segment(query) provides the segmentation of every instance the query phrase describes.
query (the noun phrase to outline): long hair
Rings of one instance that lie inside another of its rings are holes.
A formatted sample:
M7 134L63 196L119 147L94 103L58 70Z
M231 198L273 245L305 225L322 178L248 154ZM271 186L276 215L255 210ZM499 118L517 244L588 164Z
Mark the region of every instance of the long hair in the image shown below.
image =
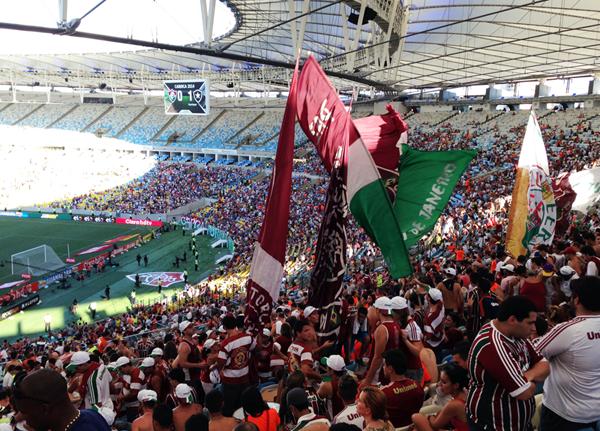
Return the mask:
M373 420L388 420L388 414L386 408L386 397L383 391L377 388L373 387L365 387L362 392L366 395L364 395L364 402L366 406L370 409Z

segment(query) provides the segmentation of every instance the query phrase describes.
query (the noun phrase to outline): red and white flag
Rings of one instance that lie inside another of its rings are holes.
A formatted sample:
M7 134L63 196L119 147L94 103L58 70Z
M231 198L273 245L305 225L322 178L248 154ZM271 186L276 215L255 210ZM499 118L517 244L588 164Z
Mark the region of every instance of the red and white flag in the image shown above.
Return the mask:
M278 298L284 271L292 181L293 156L295 136L296 94L298 68L297 64L293 75L279 137L275 161L268 195L266 204L265 215L258 240L255 246L249 277L246 288L247 294L246 325L251 331L270 323L270 316L273 304Z

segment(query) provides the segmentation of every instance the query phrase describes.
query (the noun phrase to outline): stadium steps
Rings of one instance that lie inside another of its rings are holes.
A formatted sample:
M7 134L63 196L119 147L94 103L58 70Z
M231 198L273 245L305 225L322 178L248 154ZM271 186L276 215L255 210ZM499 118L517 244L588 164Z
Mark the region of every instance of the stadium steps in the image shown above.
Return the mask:
M56 124L67 116L78 108L81 105L74 105L72 108L67 111L57 119L45 127L45 129L47 129L51 128Z
M227 142L228 143L229 143L235 140L238 136L242 135L244 131L257 122L261 117L265 115L266 114L262 111L259 115L252 120L244 127L234 134ZM236 146L236 149L245 144L241 143Z
M548 117L554 114L557 111L551 110L550 111L546 113L539 117L538 116L538 121Z
M18 125L19 123L32 115L36 112L41 109L46 105L44 104L40 104L40 105L29 112L19 119L13 123L12 122L13 127L14 125Z
M432 124L431 128L436 127L446 122L452 118L458 115L459 115L460 112L458 111L454 111L453 114L436 123Z
M159 138L166 129L177 119L177 115L173 115L157 132L150 140L151 141L159 141Z
M7 103L4 107L0 108L0 113L1 113L5 110L11 106L12 106L13 103Z
M115 106L109 106L106 110L101 113L94 119L81 130L81 132L85 132L99 121L106 115L115 108L113 107Z
M189 142L192 143L196 141L200 136L214 124L228 111L224 109L224 110L220 111L218 115L216 115L214 119L207 124L203 129L198 132L193 136L191 138Z
M577 119L577 121L575 123L568 125L567 129L568 128L574 127L580 124L585 123L599 117L600 115L600 113L596 113L588 117L586 117L582 119Z
M116 138L120 138L121 135L125 132L136 122L151 108L147 106L126 125L117 133L113 136ZM163 130L162 128L161 131Z
M481 126L492 121L497 118L501 116L505 113L504 111L500 111L498 114L494 115L493 115L480 123L479 124L478 126Z

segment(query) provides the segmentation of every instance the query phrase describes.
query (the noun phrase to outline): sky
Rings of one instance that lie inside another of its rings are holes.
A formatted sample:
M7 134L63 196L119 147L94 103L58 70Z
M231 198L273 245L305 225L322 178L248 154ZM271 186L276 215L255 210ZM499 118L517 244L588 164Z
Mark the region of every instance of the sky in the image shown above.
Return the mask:
M107 0L81 22L78 31L97 33L172 44L188 44L202 41L203 37L200 0ZM125 51L145 48L64 36L55 36L20 31L0 30L0 55L15 54L57 54ZM59 16L58 0L20 0L10 2L10 7L3 8L0 22L51 27L56 27ZM235 25L235 17L224 4L217 0L213 37L224 34ZM81 17L101 0L69 0L68 5L68 20Z

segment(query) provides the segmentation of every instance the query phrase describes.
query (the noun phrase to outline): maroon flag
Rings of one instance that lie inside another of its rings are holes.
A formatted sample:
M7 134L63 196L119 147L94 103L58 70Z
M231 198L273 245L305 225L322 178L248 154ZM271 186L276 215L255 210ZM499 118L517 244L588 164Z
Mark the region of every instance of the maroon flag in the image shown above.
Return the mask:
M273 304L278 298L284 270L285 256L287 241L289 213L292 184L292 174L295 131L296 95L298 65L293 74L279 137L276 157L266 204L265 215L258 240L255 246L249 277L246 288L247 303L246 316L246 324L251 331L270 323L270 316Z
M557 178L553 179L552 184L557 210L557 218L555 230L556 234L562 234L568 229L569 223L569 216L573 202L574 202L577 196L576 192L572 188L569 180L570 174L568 173L561 173Z

